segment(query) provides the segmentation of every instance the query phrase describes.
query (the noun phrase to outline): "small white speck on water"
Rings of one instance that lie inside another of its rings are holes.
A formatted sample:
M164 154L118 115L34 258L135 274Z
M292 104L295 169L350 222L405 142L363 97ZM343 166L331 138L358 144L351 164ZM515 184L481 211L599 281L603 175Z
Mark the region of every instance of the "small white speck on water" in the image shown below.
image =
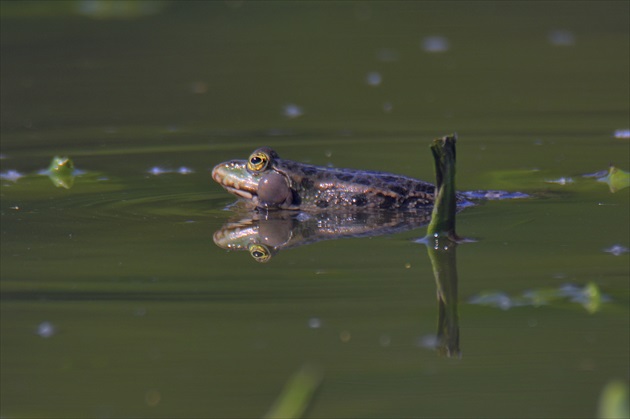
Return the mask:
M295 104L291 103L285 105L282 112L285 117L292 119L302 116L304 113L303 108Z
M433 349L437 348L440 342L438 337L435 335L427 335L419 337L416 341L416 346L421 347L432 349Z
M371 72L366 75L366 83L371 86L379 86L382 82L382 78L381 74L375 71Z
M169 173L169 170L156 166L155 166L151 168L146 172L152 175L159 175L167 173Z
M45 321L40 323L37 327L36 334L43 338L49 338L55 335L56 333L56 328L51 322Z
M610 247L603 249L603 252L609 253L615 256L619 256L625 253L626 253L630 252L630 248L620 245L614 245Z
M15 182L25 175L15 170L8 170L8 171L0 173L0 179L4 180L8 180L14 182Z
M569 177L560 177L562 178L555 179L551 179L545 180L545 183L556 184L564 186L570 184L574 183L573 179Z
M435 36L428 36L423 39L421 44L422 48L425 52L435 53L444 52L448 51L450 48L450 44L447 38L443 36L433 35Z
M619 129L615 130L614 135L613 133L614 138L619 139L630 139L630 129L626 128L627 129Z
M187 167L183 166L176 171L180 174L185 175L194 173L194 170L191 169Z
M573 33L567 30L554 30L549 33L548 38L549 43L555 46L573 46L575 43L575 37Z
M320 319L316 317L313 317L309 319L308 323L308 327L312 329L319 329L322 325L321 319Z

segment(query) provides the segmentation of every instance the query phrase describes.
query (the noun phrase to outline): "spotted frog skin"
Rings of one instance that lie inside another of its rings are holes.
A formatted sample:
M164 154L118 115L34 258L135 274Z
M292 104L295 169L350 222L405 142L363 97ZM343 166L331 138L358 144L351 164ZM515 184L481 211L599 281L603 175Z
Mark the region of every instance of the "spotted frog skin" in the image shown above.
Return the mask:
M322 167L281 159L275 151L268 147L263 147L254 151L247 160L234 160L222 163L214 167L211 177L229 192L241 197L257 208L300 210L304 211L350 209L425 209L433 206L434 198L434 185L414 178L382 172ZM465 202L465 198L458 195L458 201Z

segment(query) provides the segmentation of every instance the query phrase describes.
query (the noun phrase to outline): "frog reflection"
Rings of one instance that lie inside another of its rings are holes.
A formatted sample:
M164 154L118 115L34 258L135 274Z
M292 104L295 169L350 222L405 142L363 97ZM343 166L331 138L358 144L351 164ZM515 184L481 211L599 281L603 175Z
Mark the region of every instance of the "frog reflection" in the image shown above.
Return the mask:
M229 250L248 251L255 261L265 263L281 250L314 243L319 241L346 238L369 237L391 234L422 227L430 221L430 210L407 212L387 212L383 211L330 213L324 212L312 214L290 211L257 211L251 212L236 221L230 221L214 234L213 240L217 246Z
M261 263L269 262L278 251L326 240L355 237L371 237L402 232L425 226L430 220L431 212L394 212L324 213L308 214L291 211L253 211L237 220L228 222L214 234L214 241L219 247L230 250L248 251L254 260ZM419 241L427 246L437 286L438 318L438 325L433 347L441 356L460 357L459 339L458 300L457 296L456 243L451 243L447 239L437 238Z

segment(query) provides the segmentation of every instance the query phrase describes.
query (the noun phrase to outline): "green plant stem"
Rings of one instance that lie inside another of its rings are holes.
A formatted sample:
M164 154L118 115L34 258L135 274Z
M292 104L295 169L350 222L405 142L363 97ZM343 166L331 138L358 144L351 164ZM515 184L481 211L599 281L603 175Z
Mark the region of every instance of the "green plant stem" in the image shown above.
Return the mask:
M454 241L458 240L455 230L455 222L457 205L455 183L456 150L455 145L457 138L455 134L452 135L434 139L431 148L434 158L436 175L435 196L435 200L430 223L428 227L427 234L428 238L433 237L447 237Z

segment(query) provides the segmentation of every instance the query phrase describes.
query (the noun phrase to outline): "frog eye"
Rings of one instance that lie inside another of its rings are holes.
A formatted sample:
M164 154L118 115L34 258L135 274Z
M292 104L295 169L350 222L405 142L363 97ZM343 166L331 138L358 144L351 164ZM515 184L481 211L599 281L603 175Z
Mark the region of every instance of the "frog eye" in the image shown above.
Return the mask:
M268 165L270 160L270 156L266 153L262 151L255 151L249 158L247 164L248 169L254 172L260 172L266 169Z
M271 252L266 246L258 244L253 244L249 246L249 250L250 254L256 261L260 263L264 263L268 262L271 258Z

